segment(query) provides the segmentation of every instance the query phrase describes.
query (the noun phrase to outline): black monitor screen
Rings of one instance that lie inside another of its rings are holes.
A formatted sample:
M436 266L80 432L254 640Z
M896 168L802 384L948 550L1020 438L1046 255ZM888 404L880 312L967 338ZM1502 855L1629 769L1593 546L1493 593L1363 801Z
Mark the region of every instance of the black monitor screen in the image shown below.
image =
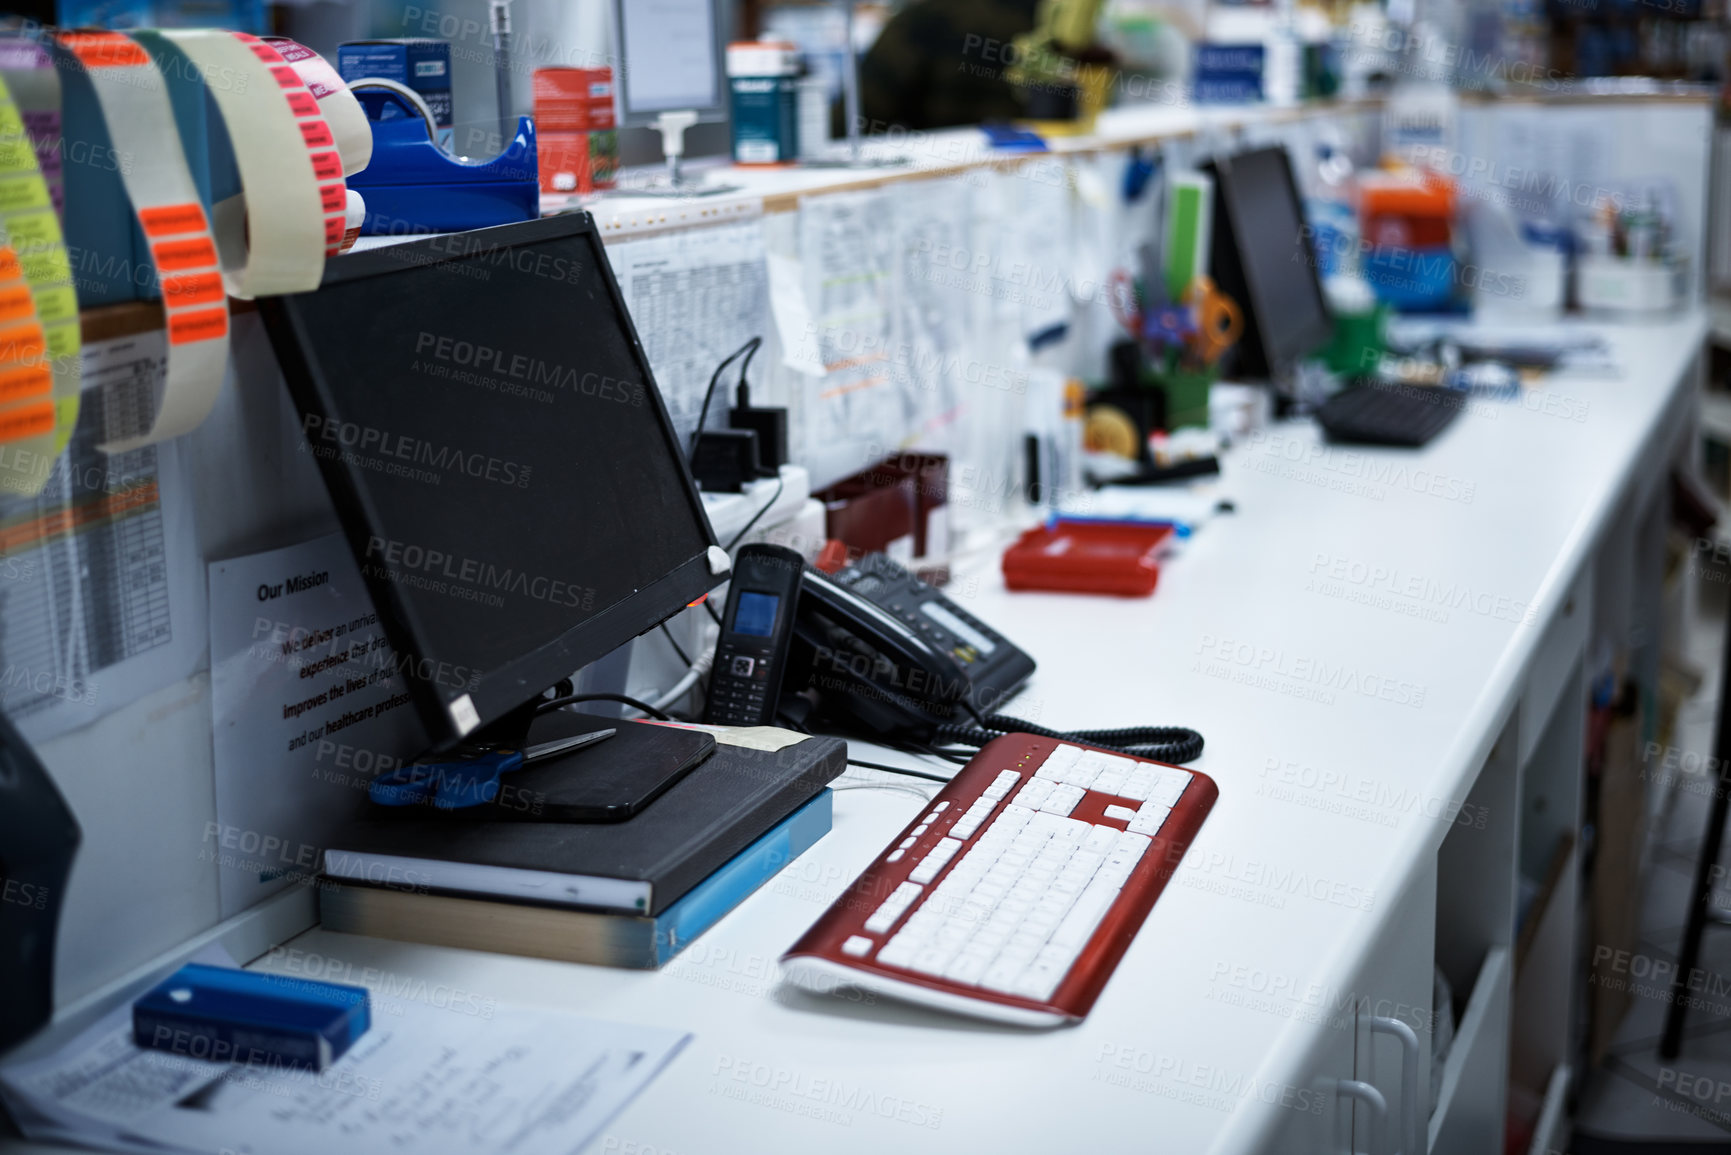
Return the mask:
M573 216L395 245L332 261L319 291L262 302L265 319L345 531L393 645L416 660L410 686L437 742L445 743L527 702L551 684L668 617L721 580L708 561L714 538L600 245L587 216Z
M1213 167L1225 219L1216 219L1215 230L1230 229L1230 235L1217 236L1216 259L1235 260L1237 269L1215 269L1215 278L1229 294L1246 296L1246 323L1254 327L1252 365L1256 372L1279 371L1327 343L1333 328L1320 282L1298 192L1285 149L1275 147L1246 152L1217 162Z

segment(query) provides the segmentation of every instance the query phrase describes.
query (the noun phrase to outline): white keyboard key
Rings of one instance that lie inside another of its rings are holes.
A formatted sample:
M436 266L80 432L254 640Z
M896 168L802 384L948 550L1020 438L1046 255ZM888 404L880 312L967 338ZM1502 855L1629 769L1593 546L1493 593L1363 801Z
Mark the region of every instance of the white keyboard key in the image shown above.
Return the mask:
M905 850L898 848L890 853L886 859L886 863L894 863L902 859L905 855Z
M949 808L950 803L947 799L936 803L933 809L933 816Z
M920 950L907 965L907 969L930 975L941 975L948 965L955 953L953 949L936 946L929 946Z
M929 829L929 824L923 823L914 828L912 832L912 837L917 837L924 834Z
M1015 804L1035 810L1039 810L1044 802L1049 798L1058 784L1047 779L1035 778L1027 783L1016 796Z
M1058 782L1068 770L1084 753L1079 747L1068 745L1058 745L1036 771L1036 777Z
M1000 958L992 963L986 970L979 983L981 987L1003 993L1013 993L1021 972L1027 966L1025 961L1008 960Z
M1092 882L1077 900L1050 938L1051 945L1082 950L1104 917L1112 902L1122 889L1109 878L1099 878Z
M1110 853L1117 841L1117 837L1120 832L1117 828L1106 825L1093 825L1081 848L1082 852L1098 854L1103 856Z
M965 951L954 959L946 970L943 977L957 983L967 985L978 985L991 961L991 956L982 953L973 955Z
M1054 789L1049 797L1041 806L1041 811L1067 817L1084 796L1085 790L1079 786L1064 784Z
M1122 788L1117 791L1117 796L1140 802L1147 800L1157 779L1157 767L1143 765L1129 775Z
M1117 796L1121 796L1121 791L1129 776L1128 772L1120 770L1108 770L1102 772L1094 781L1090 787L1094 792Z
M1150 801L1144 804L1127 826L1129 832L1151 836L1157 834L1162 825L1171 812L1169 807L1156 805Z
M898 935L878 951L876 961L882 965L906 968L921 948L911 941L905 939L903 935Z
M869 933L881 934L888 930L922 892L924 888L911 882L904 882L897 887L865 922L864 929Z
M1163 768L1149 795L1148 800L1170 808L1175 805L1192 778L1190 773L1173 768Z
M864 957L871 949L874 941L869 938L858 935L849 937L842 945L841 949L844 953L853 957Z
M963 845L959 839L947 837L940 840L925 856L910 874L910 881L916 883L930 883Z
M1006 770L999 773L991 784L982 793L982 797L995 801L1005 797L1021 778L1020 774L1015 771Z
M1012 993L1042 1001L1049 999L1069 969L1068 965L1036 958L1018 977Z
M1104 813L1106 817L1127 821L1135 816L1136 809L1114 804L1105 806Z
M905 850L913 846L917 839L913 836L909 836L898 845L898 849Z

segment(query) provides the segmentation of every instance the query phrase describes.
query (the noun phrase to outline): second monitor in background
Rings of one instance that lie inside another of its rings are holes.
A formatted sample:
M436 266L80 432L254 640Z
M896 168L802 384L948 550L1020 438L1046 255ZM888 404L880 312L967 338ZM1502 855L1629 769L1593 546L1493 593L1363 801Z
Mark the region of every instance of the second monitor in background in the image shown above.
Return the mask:
M1269 147L1218 158L1202 167L1214 178L1215 191L1210 272L1218 288L1240 304L1246 327L1227 372L1236 379L1286 381L1302 358L1324 346L1334 330L1291 163L1284 147Z

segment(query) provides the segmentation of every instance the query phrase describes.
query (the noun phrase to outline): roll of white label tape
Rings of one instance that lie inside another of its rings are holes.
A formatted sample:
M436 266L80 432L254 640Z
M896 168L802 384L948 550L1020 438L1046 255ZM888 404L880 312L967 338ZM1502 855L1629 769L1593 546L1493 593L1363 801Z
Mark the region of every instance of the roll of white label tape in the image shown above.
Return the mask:
M111 431L111 439L99 447L112 454L178 436L198 426L218 397L228 362L229 316L215 241L187 166L162 75L142 46L120 33L93 31L61 33L56 40L87 73L116 151L131 161L119 171L156 268L166 315L168 362L161 393L152 412L132 429Z
M371 125L359 103L335 69L319 54L287 37L268 36L264 38L298 74L316 100L333 135L343 162L343 176L348 177L366 168L372 154L373 142Z
M187 56L201 75L217 80L206 84L224 121L234 150L244 192L212 206L216 238L229 295L241 298L316 290L322 278L325 255L339 252L345 228L346 193L342 160L316 100L298 74L273 47L250 35L216 30L167 30L137 34L141 43L160 54L162 41Z

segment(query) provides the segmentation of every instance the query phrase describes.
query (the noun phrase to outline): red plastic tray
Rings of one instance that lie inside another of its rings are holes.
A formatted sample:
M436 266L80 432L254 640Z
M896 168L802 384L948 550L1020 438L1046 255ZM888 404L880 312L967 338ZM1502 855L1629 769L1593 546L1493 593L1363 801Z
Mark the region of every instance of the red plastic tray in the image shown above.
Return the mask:
M1163 544L1172 535L1172 527L1145 523L1059 521L1027 531L1005 551L1001 565L1009 589L1139 596L1148 596L1155 590L1159 574L1157 558Z

